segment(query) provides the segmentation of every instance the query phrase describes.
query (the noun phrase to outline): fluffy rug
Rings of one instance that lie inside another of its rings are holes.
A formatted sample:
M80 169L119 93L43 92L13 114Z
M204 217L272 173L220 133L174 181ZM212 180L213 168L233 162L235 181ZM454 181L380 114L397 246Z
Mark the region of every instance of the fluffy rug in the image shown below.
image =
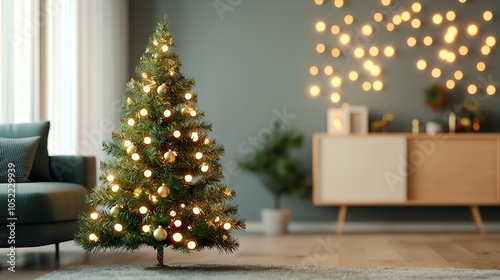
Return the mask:
M393 279L500 279L500 270L487 270L424 268L398 267L336 267L296 266L270 266L248 265L172 265L159 269L144 265L86 266L73 266L62 269L43 276L37 279L76 279L80 280L117 279L184 279L188 280L205 279L236 279L240 280L261 279L378 279L384 280Z

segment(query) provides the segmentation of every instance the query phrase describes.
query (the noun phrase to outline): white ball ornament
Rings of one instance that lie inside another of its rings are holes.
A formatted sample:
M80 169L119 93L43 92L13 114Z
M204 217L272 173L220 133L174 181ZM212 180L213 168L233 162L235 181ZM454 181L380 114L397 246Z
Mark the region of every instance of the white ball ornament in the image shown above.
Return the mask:
M167 90L167 86L164 82L162 85L158 86L157 91L158 94L165 94Z
M164 154L164 158L168 163L172 163L175 162L176 158L176 153L174 151L170 150Z
M158 228L154 230L153 234L154 238L158 241L162 241L166 239L168 234L166 230L161 227L163 226L159 226Z
M120 211L120 206L116 205L117 206L113 206L110 211L111 216L116 217L117 217Z

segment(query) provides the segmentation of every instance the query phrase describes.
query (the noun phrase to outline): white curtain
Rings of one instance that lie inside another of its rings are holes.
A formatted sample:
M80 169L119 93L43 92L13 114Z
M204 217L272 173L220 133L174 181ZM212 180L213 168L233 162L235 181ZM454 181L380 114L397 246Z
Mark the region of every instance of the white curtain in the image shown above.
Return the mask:
M1 21L0 26L1 41L0 46L0 122L28 122L46 119L51 120L51 129L49 135L49 154L90 154L102 157L101 144L104 139L110 139L111 131L119 125L120 106L127 79L128 59L128 2L120 0L0 0Z

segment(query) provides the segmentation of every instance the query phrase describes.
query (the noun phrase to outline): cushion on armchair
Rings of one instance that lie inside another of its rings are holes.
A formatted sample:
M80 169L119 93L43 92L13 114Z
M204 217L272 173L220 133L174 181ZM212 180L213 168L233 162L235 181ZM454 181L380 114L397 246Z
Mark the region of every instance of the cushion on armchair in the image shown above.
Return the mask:
M34 137L18 138L0 138L0 183L9 183L9 176L13 176L10 182L15 183L29 182L28 177L32 168L35 153L40 141L40 136Z
M22 138L38 136L40 137L40 141L36 151L31 171L28 177L29 180L35 182L43 182L52 181L52 179L49 167L49 158L47 148L47 141L50 125L49 121L39 121L41 122L14 124L0 124L0 137L7 138ZM5 169L7 167L1 167Z

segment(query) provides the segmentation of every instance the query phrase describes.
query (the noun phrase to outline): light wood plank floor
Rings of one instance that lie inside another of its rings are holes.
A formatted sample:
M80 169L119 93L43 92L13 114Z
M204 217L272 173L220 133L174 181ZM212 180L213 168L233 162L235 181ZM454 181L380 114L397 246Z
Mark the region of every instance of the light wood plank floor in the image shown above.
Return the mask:
M251 264L276 265L366 266L391 266L463 268L484 269L500 269L500 234L387 234L292 234L281 236L266 236L256 233L241 233L237 234L241 244L240 250L230 255L221 254L217 251L206 251L190 254L185 254L165 250L165 264ZM156 253L152 248L143 248L139 252L127 253L109 253L87 254L71 242L65 242L60 245L60 260L55 260L54 245L31 248L18 248L16 252L16 273L7 272L6 260L7 249L1 249L0 259L1 266L0 279L33 279L50 272L70 265L149 264L155 265Z

